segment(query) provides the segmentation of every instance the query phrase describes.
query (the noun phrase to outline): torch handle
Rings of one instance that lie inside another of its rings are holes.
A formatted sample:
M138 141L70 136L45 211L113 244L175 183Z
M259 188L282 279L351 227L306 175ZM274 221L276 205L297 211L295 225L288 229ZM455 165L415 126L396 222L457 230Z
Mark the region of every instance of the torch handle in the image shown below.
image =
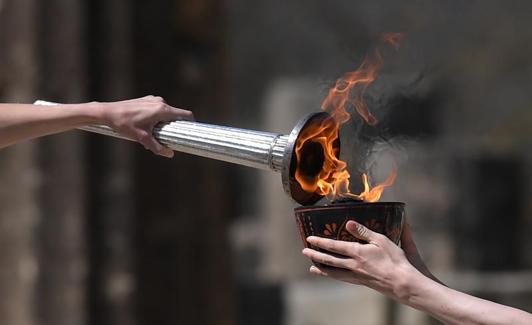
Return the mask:
M288 136L275 133L264 132L195 122L187 121L176 121L168 123L160 123L153 130L154 137L162 144L173 150L255 168L280 172L282 167L283 159L288 141ZM133 140L119 134L109 127L102 125L92 125L78 128L82 130L128 140ZM58 105L55 103L38 100L35 105Z

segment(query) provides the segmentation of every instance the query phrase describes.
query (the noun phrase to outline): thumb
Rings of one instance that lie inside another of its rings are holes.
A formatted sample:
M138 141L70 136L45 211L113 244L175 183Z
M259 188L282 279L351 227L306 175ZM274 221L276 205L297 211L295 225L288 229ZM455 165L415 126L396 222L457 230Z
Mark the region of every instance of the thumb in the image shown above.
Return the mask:
M153 152L154 154L167 157L167 158L171 158L174 156L174 152L169 148L166 147L162 145L150 134L146 132L145 131L145 135L141 136L139 140L140 143L147 149Z
M355 238L362 240L369 243L376 244L378 241L381 235L375 232L374 232L361 224L351 220L347 222L346 227L347 231L352 234Z

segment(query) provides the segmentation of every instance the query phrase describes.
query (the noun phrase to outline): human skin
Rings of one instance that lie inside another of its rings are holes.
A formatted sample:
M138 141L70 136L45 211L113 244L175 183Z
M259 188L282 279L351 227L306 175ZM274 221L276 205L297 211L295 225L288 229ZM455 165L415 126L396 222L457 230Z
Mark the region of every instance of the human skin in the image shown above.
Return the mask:
M302 253L313 261L322 265L328 265L323 267L311 266L310 272L315 275L327 277L346 282L371 288L399 302L429 314L445 324L460 324L509 325L532 324L532 315L523 311L465 294L447 287L440 282L432 275L423 262L412 238L410 227L406 225L402 237L403 250L383 235L372 231L365 227L353 221L349 221L346 226L347 230L355 237L368 243L367 244L334 240L312 236L306 239L313 246L324 249L334 254L323 253L306 247Z
M39 105L25 104L0 104L0 149L22 141L66 131L79 127L94 124L101 124L109 126L122 135L138 142L153 153L170 158L173 157L173 151L159 143L153 136L153 128L160 122L179 120L194 120L192 112L167 105L161 97L155 96L147 96L142 98L107 103L97 102L78 104L63 104L43 107Z

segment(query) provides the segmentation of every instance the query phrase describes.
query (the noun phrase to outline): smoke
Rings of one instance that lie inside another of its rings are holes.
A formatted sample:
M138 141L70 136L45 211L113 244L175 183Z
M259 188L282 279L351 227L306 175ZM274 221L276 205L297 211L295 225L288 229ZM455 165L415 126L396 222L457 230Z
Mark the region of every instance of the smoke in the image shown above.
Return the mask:
M401 73L400 71L392 73L382 72L366 91L364 98L369 109L378 120L377 124L370 126L356 114L353 107L348 108L352 119L343 126L340 133L341 147L341 159L347 162L348 170L351 175L351 191L357 194L362 188L362 183L358 181L363 173L368 174L373 185L383 181L393 169L406 162L408 158L406 147L409 143L425 138L435 136L441 127L440 119L438 115L446 97L441 87L438 87L433 79L426 75L432 69L427 69L414 73ZM401 173L399 168L399 178Z

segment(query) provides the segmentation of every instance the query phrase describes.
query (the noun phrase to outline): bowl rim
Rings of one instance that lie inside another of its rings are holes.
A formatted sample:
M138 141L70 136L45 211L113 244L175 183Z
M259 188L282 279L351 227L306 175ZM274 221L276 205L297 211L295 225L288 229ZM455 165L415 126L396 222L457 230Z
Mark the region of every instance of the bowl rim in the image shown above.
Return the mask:
M379 207L387 207L394 206L403 208L407 205L403 202L394 201L388 202L371 202L353 201L351 202L344 202L325 205L313 206L301 206L294 208L294 212L316 211L325 210L329 210L343 209L347 207L351 207L355 206L367 208L374 207L378 208Z

